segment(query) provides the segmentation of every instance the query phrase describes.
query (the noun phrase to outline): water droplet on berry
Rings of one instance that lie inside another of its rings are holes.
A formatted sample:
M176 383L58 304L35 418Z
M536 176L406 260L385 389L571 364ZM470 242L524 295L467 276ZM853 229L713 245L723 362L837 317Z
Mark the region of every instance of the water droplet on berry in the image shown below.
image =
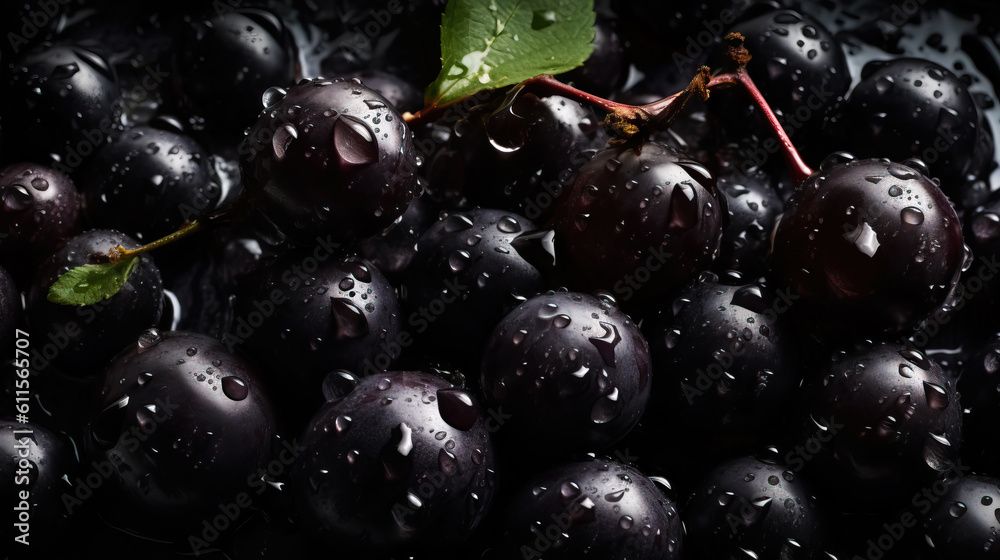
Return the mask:
M336 330L334 338L339 341L350 340L363 337L369 333L369 324L362 310L349 299L341 298L331 297L331 316L335 324Z
M137 352L140 353L153 347L162 341L162 334L158 329L152 328L143 332L139 337L137 343Z
M463 389L452 388L448 389L438 389L437 394L438 410L442 419L451 426L462 431L467 431L473 427L480 416L480 412L477 403L469 393Z
M343 165L366 165L378 161L378 146L373 133L365 122L350 115L342 115L334 125L333 137L336 154Z
M912 206L903 208L900 212L900 216L903 223L910 225L921 225L924 220L924 214L920 209Z
M231 399L235 401L239 401L243 400L248 396L249 388L245 380L235 376L226 376L221 381L222 389L224 394Z
M262 95L261 99L264 109L269 108L281 101L287 93L283 88L277 87L269 87Z
M287 151L292 142L297 138L298 132L294 125L286 123L276 130L272 138L272 148L276 159L279 161L283 160L286 156Z
M34 200L31 194L25 186L18 184L12 184L4 187L0 195L0 199L8 210L19 211L29 208L32 204Z

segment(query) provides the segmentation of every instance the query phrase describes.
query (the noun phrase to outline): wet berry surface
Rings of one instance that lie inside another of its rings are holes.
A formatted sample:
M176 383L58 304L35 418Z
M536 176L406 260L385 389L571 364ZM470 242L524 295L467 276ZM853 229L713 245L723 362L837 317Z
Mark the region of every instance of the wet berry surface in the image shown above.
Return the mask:
M574 1L450 0L223 0L199 3L39 0L0 7L0 509L0 557L54 560L372 558L379 560L965 560L1000 556L1000 143L1000 23L987 0L668 0ZM562 64L573 38L549 39L577 20L573 37L593 36L592 49L572 70ZM513 76L538 50L552 79Z

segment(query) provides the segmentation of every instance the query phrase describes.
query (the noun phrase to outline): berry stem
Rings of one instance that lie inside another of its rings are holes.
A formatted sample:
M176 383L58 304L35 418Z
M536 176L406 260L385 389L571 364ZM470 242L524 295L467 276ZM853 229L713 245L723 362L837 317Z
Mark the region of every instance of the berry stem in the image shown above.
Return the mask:
M111 249L106 253L99 253L94 256L99 263L110 263L115 264L182 239L204 229L209 225L230 219L242 213L247 203L241 195L234 203L200 219L195 219L185 223L178 230L163 237L134 249L127 249L120 245Z
M709 88L725 84L736 84L742 86L762 112L777 137L782 152L786 159L793 184L799 184L807 177L813 174L813 170L805 163L765 99L750 77L742 67L736 71L719 75L712 78L708 85Z

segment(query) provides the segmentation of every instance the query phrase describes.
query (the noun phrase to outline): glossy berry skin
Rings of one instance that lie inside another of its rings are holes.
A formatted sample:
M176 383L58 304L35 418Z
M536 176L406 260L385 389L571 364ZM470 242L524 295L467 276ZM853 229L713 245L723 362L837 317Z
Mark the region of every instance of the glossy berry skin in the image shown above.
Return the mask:
M962 442L962 406L953 380L945 375L940 367L919 350L896 343L879 343L833 354L832 362L811 383L803 397L805 409L804 433L823 442L822 451L806 466L816 469L817 479L823 479L839 502L853 511L867 511L885 507L895 499L905 499L913 489L950 473L956 466Z
M550 560L592 557L612 560L675 560L680 558L684 537L679 514L673 501L666 497L658 485L634 468L614 461L592 460L557 465L535 475L527 483L516 490L503 518L504 534L497 556L503 560L527 558Z
M970 475L957 479L947 486L947 492L935 502L923 520L924 546L925 554L929 559L940 560L959 558L974 560L1000 558L1000 553L995 546L998 504L1000 500L1000 479L989 476Z
M455 124L451 150L443 150L430 161L429 178L436 188L461 192L472 204L519 213L533 220L543 220L552 215L553 204L565 186L570 183L574 172L589 160L585 150L598 147L604 143L599 118L593 110L576 101L561 96L537 97L531 93L516 97L513 103L484 104Z
M398 371L363 378L358 386L343 397L329 401L318 411L300 439L303 450L292 471L297 508L309 527L327 541L338 546L362 545L380 550L399 548L440 550L468 537L485 515L495 490L494 455L484 415L473 395L427 373Z
M34 348L39 364L56 363L67 367L76 375L84 376L96 374L107 361L136 338L143 330L158 325L163 310L163 285L159 270L149 255L141 254L137 265L121 289L111 297L94 304L83 306L68 306L47 301L48 290L58 277L72 268L93 262L92 255L105 252L119 245L127 249L138 248L139 242L121 233L111 230L89 230L72 238L58 251L41 264L27 295L27 315L30 328L39 339L52 342Z
M40 255L46 255L55 251L61 243L79 231L81 200L74 183L68 176L46 166L29 163L17 163L0 170L0 232L7 234L0 245L0 261L16 270L24 269L29 262L37 261Z
M342 259L328 254L325 261L314 257L323 254L311 249L292 252L254 273L241 279L233 311L234 321L225 341L244 350L276 381L275 385L293 388L290 395L298 405L310 395L318 406L322 379L331 370L343 368L361 375L385 369L397 355L387 355L384 361L379 358L388 343L397 341L401 326L401 315L396 291L381 272L369 263L355 258Z
M26 558L39 559L59 557L69 549L65 540L74 536L73 525L81 517L72 515L79 512L79 504L72 501L72 497L77 488L72 481L77 465L71 448L59 436L38 424L17 422L12 419L2 419L0 423L0 485L1 505L12 512L11 521L0 528L0 536L3 540L0 550L7 558Z
M746 160L739 159L724 161L736 154L730 154L721 158L718 187L727 199L728 225L723 234L718 257L714 261L712 269L720 273L729 270L736 270L748 276L761 275L767 270L767 258L770 247L770 234L785 207L767 172L746 164Z
M628 306L637 306L682 284L697 272L710 266L717 253L725 222L725 201L717 189L715 180L705 167L667 146L646 141L641 147L614 146L604 149L582 167L574 183L557 206L553 222L558 257L557 265L576 290L607 290Z
M8 67L8 86L1 100L5 146L23 159L37 160L54 152L65 167L59 170L66 172L75 167L110 139L109 134L115 129L114 116L119 109L120 93L115 72L108 62L97 54L80 46L45 44L25 53Z
M644 329L650 342L654 376L654 396L643 422L655 427L677 427L700 445L708 443L724 446L761 440L774 430L782 412L786 411L799 381L797 349L789 318L783 315L794 302L756 283L747 282L737 275L720 277L705 271L670 300L664 301Z
M266 107L239 148L241 169L247 195L260 215L277 229L278 234L294 241L314 241L316 236L330 234L337 242L353 242L382 231L403 213L415 193L417 168L412 134L396 110L379 94L354 80L314 80L301 82L282 95L282 90L269 90L265 96Z
M451 213L439 220L421 236L405 281L403 301L407 316L407 329L421 341L417 347L437 359L474 369L479 365L483 346L508 308L544 290L543 274L525 259L518 249L518 237L536 228L533 223L518 215L491 209L473 209L469 211Z
M973 467L984 472L995 472L1000 465L1000 453L996 429L997 422L1000 422L1000 396L997 389L1000 383L1000 339L995 338L969 358L958 379L957 387L962 397L962 403L966 411L963 417L963 436L970 444L963 447L963 458Z
M799 559L819 560L828 558L822 551L826 543L825 526L821 511L816 506L812 488L804 478L780 462L779 454L769 451L756 456L746 456L723 462L706 475L682 508L684 523L687 530L686 547L691 560L713 560L723 558L758 558L762 560Z
M379 70L373 69L351 72L348 77L360 79L363 84L381 95L394 107L401 113L408 112L417 112L424 107L422 91L399 76Z
M172 79L183 103L190 112L204 118L215 130L224 129L236 139L242 130L253 122L255 114L259 113L262 93L272 86L287 87L293 83L297 64L297 50L291 34L280 17L268 10L257 8L243 8L218 14L213 17L192 21L180 38L174 52Z
M797 145L814 143L821 138L824 127L847 92L851 79L846 57L833 35L820 21L808 14L787 9L769 11L733 25L731 30L741 33L746 38L745 45L752 57L747 66L747 71L765 97L786 131L790 132ZM741 92L733 94L724 94L709 102L710 106L721 109L721 114L731 129L742 130L741 123L755 122L747 117L760 112L756 107L749 109L746 95ZM715 55L721 61L725 55L724 48ZM735 105L745 112L740 113L730 108Z
M800 298L793 307L799 322L814 334L824 338L879 336L891 336L911 329L943 302L956 282L965 258L961 225L955 210L941 191L922 171L922 164L909 160L908 165L882 160L851 160L826 164L798 186L773 234L772 257L775 278Z
M179 331L162 332L154 328L144 332L110 362L106 370L103 389L92 409L85 445L93 459L109 467L99 507L106 520L143 537L178 541L188 545L188 532L202 534L202 520L218 514L219 503L229 503L241 491L255 498L265 486L262 476L276 444L276 423L270 400L254 366L231 353L220 341L204 335Z
M362 242L360 246L361 254L396 283L403 279L416 254L420 237L437 219L436 207L425 195L413 199L404 214L385 231Z
M482 361L481 386L488 404L510 416L502 426L502 434L516 447L551 456L575 452L606 450L621 439L638 421L648 401L651 384L651 366L648 346L636 325L610 302L593 296L569 292L550 292L530 299L509 313L497 326L485 348Z
M967 171L971 168L978 139L979 117L975 102L965 83L948 69L927 60L900 57L890 62L875 62L865 66L860 83L852 90L846 108L847 123L851 127L850 150L860 157L886 157L897 161L912 157L920 158L928 164L931 176L940 179L942 189L951 196L956 196Z
M221 195L220 185L207 152L188 136L175 132L140 125L130 130L101 150L77 176L80 190L84 197L84 212L88 222L96 227L117 229L147 243L173 232L186 221L205 216L214 209Z

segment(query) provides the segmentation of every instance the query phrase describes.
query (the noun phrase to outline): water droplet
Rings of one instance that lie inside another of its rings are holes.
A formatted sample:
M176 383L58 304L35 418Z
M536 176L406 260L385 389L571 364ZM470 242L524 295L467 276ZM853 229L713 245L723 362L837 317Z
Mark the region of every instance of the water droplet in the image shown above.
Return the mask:
M614 368L616 363L615 358L615 349L617 345L621 340L621 336L616 326L612 324L604 322L599 322L600 326L605 330L604 334L600 337L590 337L589 340L597 349L603 360L608 367Z
M503 216L497 224L497 228L504 233L517 233L521 231L521 226L517 219L511 216Z
M619 523L619 527L624 530L630 529L633 525L633 518L627 515L620 517Z
M932 409L941 410L947 408L949 405L949 397L945 389L939 385L925 381L923 383L927 403Z
M37 177L33 179L32 178L31 183L32 187L39 191L46 191L49 187L49 183L45 178Z
M962 502L956 501L949 506L949 515L954 518L960 518L965 514L967 510L967 506Z
M580 494L581 492L579 485L572 481L568 481L563 483L560 487L560 495L565 499L570 499L574 498Z
M51 76L52 79L69 79L79 71L79 66L75 63L69 63L67 64L60 65L53 69Z
M336 326L335 340L340 341L356 339L366 336L369 332L369 326L368 321L361 309L350 300L343 298L331 297L331 316Z
M462 250L455 250L448 258L448 264L451 271L455 273L458 273L465 269L471 262L471 255L468 251Z
M235 376L226 376L221 381L222 389L224 394L231 399L235 401L239 401L243 400L248 396L249 388L245 380Z
M534 30L539 30L544 29L556 23L556 13L552 10L537 10L533 12L531 27Z
M621 501L627 491L624 489L619 490L607 493L604 497L606 501L615 503Z
M458 214L452 214L443 220L443 226L446 232L451 233L467 230L472 228L474 224L471 219L464 215Z
M853 244L856 248L868 257L873 257L880 246L876 233L873 229L867 222L863 221L860 227L855 228L853 231L847 232L842 236Z
M197 348L193 347L189 347L186 351L187 356L192 357L196 355L197 353Z
M334 427L338 434L342 434L349 430L352 422L351 416L342 415L338 415L334 421Z
M137 343L137 352L140 353L153 347L162 341L162 334L158 329L152 328L143 332L139 337Z
M455 474L458 470L459 464L456 456L444 449L440 449L438 455L439 468L442 473L449 476Z
M462 389L453 388L449 389L441 389L437 391L439 413L442 419L451 426L462 431L467 431L472 428L480 417L480 411L477 403L469 393Z
M25 186L18 184L12 184L4 187L0 195L0 199L8 210L19 211L29 208L32 204L34 200L31 194Z
M566 328L571 322L571 318L567 315L561 314L553 317L553 325L557 328Z
M599 399L594 405L591 411L591 419L594 423L601 424L612 421L620 415L622 410L622 404L619 399L619 393L617 388L614 388L611 393Z
M903 363L899 365L898 371L900 375L905 378L912 378L914 374L913 368L907 364Z
M277 87L269 87L262 95L261 101L264 108L269 108L281 101L285 96L287 92L283 88Z
M366 165L378 161L378 145L373 133L368 126L361 120L349 115L342 115L335 124L333 133L335 150L341 162L346 165Z
M914 348L905 348L899 351L899 355L910 362L924 370L930 369L931 365L927 357L921 351Z
M900 212L900 216L903 223L916 226L922 224L924 220L924 215L921 210L912 206L903 208Z
M673 185L668 213L669 219L668 228L675 231L682 230L689 230L697 224L699 218L698 214L699 210L695 190L688 182Z
M279 161L283 160L286 156L287 151L292 142L297 138L298 132L294 125L286 123L276 130L272 138L272 148L276 159Z
M325 400L330 401L339 400L354 390L355 387L360 383L360 379L352 373L346 370L334 370L325 376L322 385L322 392Z

